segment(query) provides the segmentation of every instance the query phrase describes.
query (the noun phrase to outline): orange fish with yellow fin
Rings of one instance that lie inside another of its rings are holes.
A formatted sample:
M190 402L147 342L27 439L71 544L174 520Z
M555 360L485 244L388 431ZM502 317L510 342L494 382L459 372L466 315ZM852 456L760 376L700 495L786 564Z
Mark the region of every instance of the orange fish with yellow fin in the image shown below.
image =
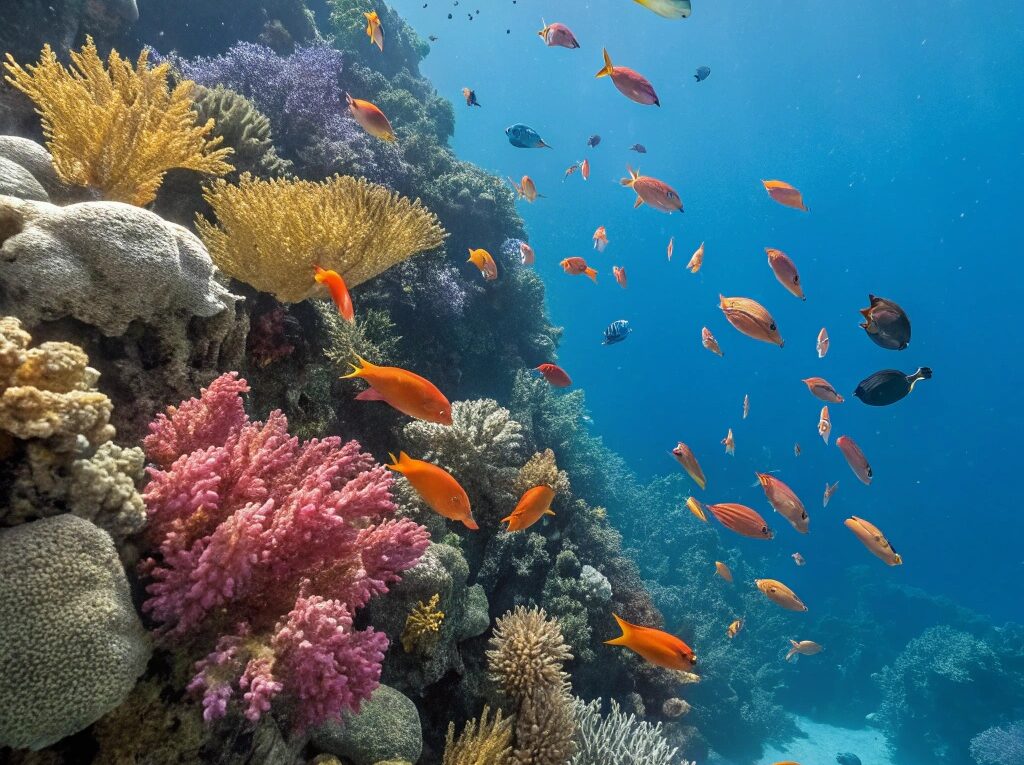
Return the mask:
M444 517L461 522L470 530L478 530L480 526L474 521L468 495L459 483L451 474L434 464L409 457L404 451L400 451L397 460L393 454L389 454L392 461L387 467L405 477L416 492L430 508Z
M697 663L697 658L693 649L677 637L661 630L632 624L612 613L622 633L619 637L604 642L608 645L624 646L635 652L648 662L667 669L690 672Z

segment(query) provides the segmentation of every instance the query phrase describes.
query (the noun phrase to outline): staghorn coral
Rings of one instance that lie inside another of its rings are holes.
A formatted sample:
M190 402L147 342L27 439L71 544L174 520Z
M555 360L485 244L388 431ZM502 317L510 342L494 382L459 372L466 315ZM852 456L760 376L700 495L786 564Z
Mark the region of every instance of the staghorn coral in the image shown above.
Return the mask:
M647 765L678 765L675 757L677 750L669 745L662 733L660 723L653 725L636 719L633 713L625 714L616 701L612 700L610 713L602 718L600 699L587 703L577 697L573 703L573 711L578 721L578 750L568 765L633 765L638 762Z
M232 150L218 147L220 140L208 138L214 127L212 121L197 126L191 98L193 83L184 80L172 90L168 85L168 64L148 65L148 51L142 51L134 67L112 49L105 67L90 37L80 51L71 53L72 69L65 68L47 43L43 48L39 64L22 67L8 53L6 81L33 99L42 118L43 128L58 176L66 183L98 189L108 199L142 206L153 200L167 170L181 167L212 175L223 175L233 168L225 161Z
M522 493L532 487L540 485L546 485L553 489L558 495L569 496L570 485L568 475L563 471L559 470L555 460L554 452L550 449L545 449L544 451L535 453L519 471L516 480L515 488L518 493Z
M499 708L492 719L488 719L490 708L485 706L479 718L468 722L459 737L455 739L455 723L449 723L442 765L509 765L511 756L512 718L503 717L502 712Z
M237 186L219 179L206 189L205 196L217 215L217 225L199 217L196 225L216 264L226 273L262 291L272 293L283 302L298 302L310 296L317 285L312 276L312 263L340 272L350 289L369 280L420 251L432 249L443 243L445 233L433 215L421 205L363 179L336 176L319 183L295 180L259 180L245 174Z
M978 765L1018 765L1024 761L1024 720L1020 720L1003 727L992 727L975 736L970 743L970 754Z
M446 615L438 609L440 594L434 594L428 602L419 601L408 616L401 637L401 642L406 653L416 652L422 654L430 654L440 639L440 630Z

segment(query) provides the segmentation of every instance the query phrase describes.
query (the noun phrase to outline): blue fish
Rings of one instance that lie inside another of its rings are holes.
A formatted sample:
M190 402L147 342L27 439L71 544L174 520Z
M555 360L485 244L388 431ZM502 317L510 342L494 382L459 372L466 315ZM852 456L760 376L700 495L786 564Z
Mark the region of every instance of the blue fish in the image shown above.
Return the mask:
M625 340L629 335L631 331L628 321L620 319L613 322L605 329L604 336L603 345L611 345Z
M698 67L694 76L696 81L699 82L705 80L710 75L711 71L710 67L704 66Z
M505 132L508 137L510 143L514 146L520 148L553 148L546 144L537 132L529 126L517 123L506 128Z

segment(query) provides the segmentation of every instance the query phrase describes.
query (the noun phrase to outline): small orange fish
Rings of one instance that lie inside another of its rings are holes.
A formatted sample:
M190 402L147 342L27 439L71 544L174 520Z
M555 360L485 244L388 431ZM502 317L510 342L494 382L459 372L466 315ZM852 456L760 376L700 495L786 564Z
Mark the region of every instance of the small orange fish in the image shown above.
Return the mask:
M535 253L532 247L527 243L521 241L519 245L521 263L524 265L533 265L535 262Z
M727 435L721 442L725 447L725 453L731 456L735 456L735 443L733 433L730 427L728 431Z
M809 391L817 398L829 403L843 403L844 399L828 381L820 377L812 377L802 380L806 385Z
M861 482L869 486L873 477L873 472L863 452L860 448L850 437L843 435L836 439L836 444L842 452L852 470Z
M806 299L800 282L800 278L794 263L785 253L780 250L771 248L765 248L770 266L777 280L792 294L802 300Z
M756 579L755 582L759 590L770 600L781 607L792 611L805 612L809 609L790 588L777 580L769 579Z
M498 271L496 263L488 251L479 247L478 249L468 249L469 257L467 261L473 263L480 271L484 279L488 281L492 281L498 279Z
M410 457L402 450L397 459L390 453L392 464L387 465L388 468L404 476L427 505L436 512L444 517L461 522L470 530L478 530L479 526L473 518L468 495L456 479L446 471L431 463Z
M572 275L586 274L592 281L597 282L597 271L587 265L586 261L581 257L574 256L562 260L560 264L565 273Z
M843 522L867 548L870 552L890 566L903 565L902 557L894 550L889 542L879 529L868 521L852 516Z
M785 206L804 211L808 211L808 208L804 205L800 191L791 185L785 182L777 180L761 180L762 184L771 198L777 202Z
M519 199L527 199L527 202L532 204L538 197L544 197L538 193L534 180L527 175L524 175L518 184L511 178L508 179L517 193Z
M802 641L798 641L790 640L791 647L784 660L791 661L794 656L801 655L809 656L819 653L823 650L822 646L813 641L806 640Z
M604 66L596 73L595 78L610 76L613 83L618 90L629 99L639 104L660 106L660 102L656 93L650 82L636 71L626 67L615 67L606 49L603 52Z
M354 310L350 294L343 278L336 271L322 268L314 264L314 277L316 282L325 285L342 318L348 322L354 322Z
M771 315L763 306L751 299L739 297L725 297L720 295L720 307L729 322L742 333L752 338L783 347L784 342Z
M727 634L730 639L734 639L738 633L742 630L744 623L742 619L736 619L728 626L727 630Z
M731 570L724 562L716 561L715 564L716 572L721 578L730 583L733 583L733 576Z
M692 273L696 274L700 269L702 265L704 257L705 243L701 241L701 244L693 254L686 267Z
M767 499L775 511L787 519L797 532L807 534L809 527L809 517L802 502L791 488L781 480L769 474L763 473L755 473L765 493Z
M627 276L625 268L615 265L613 268L613 274L616 281L624 290L627 286Z
M725 357L715 337L707 327L702 327L702 344L706 349L721 357Z
M828 351L830 342L828 334L825 328L823 326L817 337L816 349L819 358L824 358Z
M800 567L804 566L807 563L801 553L795 551L791 556L797 566Z
M462 93L467 105L471 107L474 106L481 107L478 101L474 90L467 88L463 88Z
M685 642L670 634L658 629L631 624L612 613L622 633L620 637L604 642L608 645L624 646L635 652L650 663L672 670L691 671L697 662L696 654Z
M794 457L798 457L801 455L801 451L802 451L799 443L794 443L793 451L794 453Z
M605 226L599 226L595 231L593 235L593 248L599 252L603 252L607 246L609 242L606 231Z
M694 497L691 496L686 499L686 507L692 514L704 523L708 523L703 504Z
M706 479L700 466L692 451L686 444L679 442L671 453L684 468L690 476L698 485L703 490L706 486Z
M367 396L361 396L361 400L382 400L406 415L422 420L447 425L452 424L451 406L448 400L434 385L424 378L410 371L395 367L377 366L357 356L357 364L352 364L353 371L340 379L362 378L371 385L374 394Z
M829 485L827 481L826 483L823 496L823 507L827 507L828 504L831 498L837 489L839 484L838 481L833 484Z
M535 368L535 371L539 372L546 380L550 384L555 387L568 387L572 384L569 375L560 367L551 363L544 363Z
M831 431L831 422L828 407L827 405L822 407L818 425L818 430L819 434L823 439L825 444L828 445Z
M589 180L590 174L590 167L588 159L584 159L580 164L581 177L585 181Z
M646 203L655 209L668 213L683 211L683 204L678 193L664 182L654 178L642 176L628 165L626 166L630 177L621 179L621 185L632 189L638 194L634 204L634 209Z
M377 45L380 51L383 51L384 41L382 28L379 17L376 11L372 11L363 14L367 21L366 33L370 39L371 43Z
M721 503L717 504L707 505L707 508L723 526L743 536L751 538L769 540L774 537L774 533L769 527L763 517L754 510L744 505L736 503Z
M524 530L535 524L544 515L555 515L550 506L555 496L554 490L547 485L540 485L527 490L522 496L512 514L500 520L509 524L506 530L510 532Z
M564 174L563 181L571 175L578 171L580 166L578 162L570 166L566 169Z
M381 140L392 142L398 140L388 119L377 106L368 101L352 98L347 92L345 95L350 114L357 123L369 134Z
M667 246L667 257L668 261L671 261L674 249L674 237L671 237Z
M743 419L747 419L750 409L750 404L749 395L745 395L743 402Z

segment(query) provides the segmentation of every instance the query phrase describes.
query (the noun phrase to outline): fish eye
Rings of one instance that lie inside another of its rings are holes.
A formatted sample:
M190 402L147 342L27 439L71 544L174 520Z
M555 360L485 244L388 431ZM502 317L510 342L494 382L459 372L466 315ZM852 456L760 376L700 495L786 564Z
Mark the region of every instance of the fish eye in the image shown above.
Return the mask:
M801 518L802 520L806 520L808 517L808 516L805 510L803 513L802 511Z
M799 284L800 280L798 275L796 276L795 276L793 280L794 284Z
M770 331L776 331L777 327L775 323L773 321L769 326Z
M763 534L767 534L768 532L768 527L765 525L761 527L761 533Z
M691 665L696 665L697 663L697 658L695 654L693 654L689 657L689 661Z

